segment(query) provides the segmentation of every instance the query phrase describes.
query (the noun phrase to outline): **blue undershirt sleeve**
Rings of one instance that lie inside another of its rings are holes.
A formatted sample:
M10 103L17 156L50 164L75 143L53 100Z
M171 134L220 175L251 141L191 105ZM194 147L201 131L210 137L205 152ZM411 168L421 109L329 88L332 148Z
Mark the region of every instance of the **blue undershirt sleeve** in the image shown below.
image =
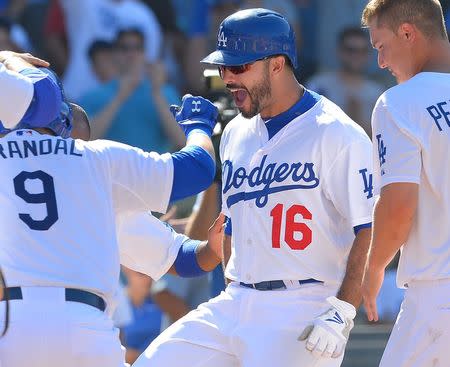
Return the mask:
M198 146L187 146L181 150L172 154L174 170L172 190L170 200L172 202L186 198L196 194L206 189L212 184L215 173L215 163L213 159L206 150Z
M33 98L21 122L30 126L42 127L53 121L59 116L62 102L62 93L59 86L45 73L39 69L31 68L21 70L20 73L30 79L34 86L34 93Z
M367 223L356 226L352 229L354 229L354 232L355 236L356 236L358 232L362 229L366 228L370 228L372 227L372 223L370 222L371 223Z
M183 243L179 250L177 257L174 262L174 266L176 271L179 276L186 278L195 277L200 276L206 273L199 265L197 261L197 256L196 254L197 248L201 243L201 241L188 239L183 242Z

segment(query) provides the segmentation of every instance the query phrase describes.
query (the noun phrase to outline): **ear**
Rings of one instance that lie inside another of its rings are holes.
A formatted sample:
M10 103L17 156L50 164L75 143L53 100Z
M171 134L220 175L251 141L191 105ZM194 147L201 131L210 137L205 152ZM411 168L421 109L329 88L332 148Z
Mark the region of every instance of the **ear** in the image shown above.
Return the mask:
M276 75L282 72L286 65L284 64L286 64L284 56L278 56L276 57L272 57L270 60L270 72L272 75Z
M404 23L399 26L398 35L403 39L408 42L412 42L416 39L417 35L417 29L413 24L409 23Z

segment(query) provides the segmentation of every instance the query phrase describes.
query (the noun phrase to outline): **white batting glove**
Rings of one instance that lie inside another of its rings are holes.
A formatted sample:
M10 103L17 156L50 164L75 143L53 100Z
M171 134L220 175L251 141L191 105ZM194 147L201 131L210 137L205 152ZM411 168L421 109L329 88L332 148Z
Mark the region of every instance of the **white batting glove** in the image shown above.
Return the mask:
M356 310L354 306L335 297L328 297L327 301L332 307L324 313L315 318L312 325L307 326L297 340L306 340L306 349L312 352L316 357L329 358L337 358L343 353L349 337L350 332L354 325L353 319L356 315Z

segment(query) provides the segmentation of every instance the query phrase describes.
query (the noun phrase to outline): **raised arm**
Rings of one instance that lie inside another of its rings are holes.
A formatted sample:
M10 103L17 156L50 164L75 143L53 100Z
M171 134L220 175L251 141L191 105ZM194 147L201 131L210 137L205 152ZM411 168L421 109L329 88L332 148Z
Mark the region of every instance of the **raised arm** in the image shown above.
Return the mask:
M194 97L188 94L183 97L182 107L172 105L171 110L174 115L176 120L184 131L187 139L185 148L172 154L172 158L174 167L174 174L173 183L170 201L176 201L193 195L208 188L212 184L215 173L215 155L211 137L218 115L218 110L210 101L201 97Z

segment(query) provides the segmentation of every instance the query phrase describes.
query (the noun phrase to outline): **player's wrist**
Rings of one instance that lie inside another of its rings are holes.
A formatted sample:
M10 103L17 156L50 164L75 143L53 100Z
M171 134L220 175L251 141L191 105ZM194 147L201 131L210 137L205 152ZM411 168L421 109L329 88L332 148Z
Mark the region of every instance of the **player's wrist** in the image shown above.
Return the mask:
M203 123L199 122L199 123L194 122L190 125L188 125L184 127L183 128L186 138L189 138L191 134L201 134L206 135L210 138L212 136L213 130L211 127Z
M355 306L350 303L333 296L334 297L329 297L326 299L329 304L338 311L345 317L352 320L355 318L356 314L356 310Z

